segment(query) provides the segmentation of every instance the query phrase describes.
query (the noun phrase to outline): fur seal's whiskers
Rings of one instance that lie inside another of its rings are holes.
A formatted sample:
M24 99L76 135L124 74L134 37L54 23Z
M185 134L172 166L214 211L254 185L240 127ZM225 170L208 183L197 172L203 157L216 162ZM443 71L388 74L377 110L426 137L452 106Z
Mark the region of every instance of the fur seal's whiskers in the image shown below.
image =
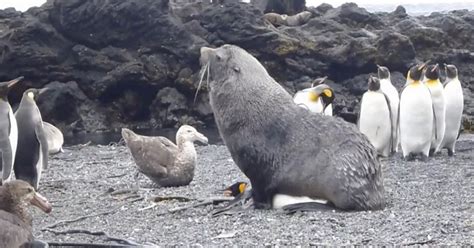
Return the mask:
M207 74L207 85L209 85L209 61L204 67L202 71L200 73L200 80L195 94L193 103L197 102L196 101L197 96L202 84L203 78L204 80L204 75Z

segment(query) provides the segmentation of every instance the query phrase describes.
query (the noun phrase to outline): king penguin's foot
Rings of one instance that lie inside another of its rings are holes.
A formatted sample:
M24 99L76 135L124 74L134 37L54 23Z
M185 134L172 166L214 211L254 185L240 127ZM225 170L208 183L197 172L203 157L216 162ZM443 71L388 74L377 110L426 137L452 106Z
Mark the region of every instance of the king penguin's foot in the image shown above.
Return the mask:
M408 155L403 158L407 161L413 161L415 159L415 155L413 153L409 153Z
M435 149L430 149L429 152L429 156L433 156L435 151Z
M447 150L448 152L448 156L451 156L449 157L454 156L454 151L448 148Z
M420 157L420 161L423 161L424 162L428 160L428 156L425 154L421 154Z

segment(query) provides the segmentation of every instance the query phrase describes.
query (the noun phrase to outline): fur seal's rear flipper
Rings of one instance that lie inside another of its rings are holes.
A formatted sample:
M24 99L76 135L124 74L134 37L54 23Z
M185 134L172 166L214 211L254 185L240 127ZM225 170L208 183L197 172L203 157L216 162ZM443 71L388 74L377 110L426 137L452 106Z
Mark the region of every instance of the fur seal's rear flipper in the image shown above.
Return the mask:
M43 124L42 122L38 122L35 128L35 131L36 137L40 145L41 157L43 161L42 165L44 170L48 168L48 147L47 138L43 128Z
M218 208L214 211L212 213L212 217L216 217L222 215L232 215L249 209L253 209L253 205L254 205L252 197L252 191L251 189L247 189L242 193L238 195L224 207Z
M335 206L330 203L310 202L305 202L303 203L299 203L287 205L283 207L282 208L285 214L293 214L297 212L308 212L323 211L327 211L336 210Z

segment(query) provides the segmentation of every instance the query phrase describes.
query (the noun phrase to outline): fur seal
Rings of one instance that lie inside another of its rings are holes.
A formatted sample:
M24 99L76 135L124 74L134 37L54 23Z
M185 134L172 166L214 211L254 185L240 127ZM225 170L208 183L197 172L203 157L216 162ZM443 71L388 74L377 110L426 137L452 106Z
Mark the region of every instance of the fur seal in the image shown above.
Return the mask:
M385 195L381 165L377 158L377 153L366 137L358 131L355 125L346 122L339 118L331 118L316 114L308 114L307 110L294 104L291 95L271 77L259 61L242 48L232 45L224 45L215 49L202 47L200 61L205 72L208 68L210 103L219 132L234 161L245 175L250 179L252 189L251 194L255 208L265 209L292 206L299 203L315 202L321 199L332 207L343 210L373 210L385 208Z
M312 15L312 13L308 11L303 11L295 15L289 16L285 14L281 15L277 13L271 12L264 14L263 18L275 26L298 26L302 25L306 23L311 19Z
M48 145L46 136L43 125L41 114L35 102L35 98L48 89L35 89L31 88L24 92L19 106L15 113L18 126L18 145L16 155L15 157L14 170L16 178L26 181L32 185L37 191L43 168L47 170L48 162Z
M176 134L176 144L164 137L159 136L155 137L145 136L139 135L126 128L122 128L122 136L137 166L139 171L145 175L158 185L166 187L171 186L179 186L188 185L192 180L194 176L194 172L197 156L194 146L194 141L198 141L207 144L208 140L205 136L197 131L194 127L187 125L182 125L178 130Z
M13 173L13 168L17 146L18 140L18 128L15 116L14 115L11 106L8 101L8 95L10 88L22 79L24 77L18 77L18 78L5 82L0 82L0 173L0 183L8 181L12 179Z

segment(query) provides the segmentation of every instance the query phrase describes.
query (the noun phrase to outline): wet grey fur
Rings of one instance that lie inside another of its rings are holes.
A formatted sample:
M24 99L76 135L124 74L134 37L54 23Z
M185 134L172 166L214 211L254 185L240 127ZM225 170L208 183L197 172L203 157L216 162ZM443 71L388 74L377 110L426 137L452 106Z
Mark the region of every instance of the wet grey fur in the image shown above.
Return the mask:
M271 77L257 59L239 47L231 45L225 45L214 50L201 49L201 63L210 65L210 102L219 131L235 162L251 181L254 201L257 208L270 208L274 194L278 193L327 199L339 209L354 210L383 209L385 205L383 179L381 167L375 149L366 137L357 130L356 126L340 119L311 113L293 103L292 97Z

